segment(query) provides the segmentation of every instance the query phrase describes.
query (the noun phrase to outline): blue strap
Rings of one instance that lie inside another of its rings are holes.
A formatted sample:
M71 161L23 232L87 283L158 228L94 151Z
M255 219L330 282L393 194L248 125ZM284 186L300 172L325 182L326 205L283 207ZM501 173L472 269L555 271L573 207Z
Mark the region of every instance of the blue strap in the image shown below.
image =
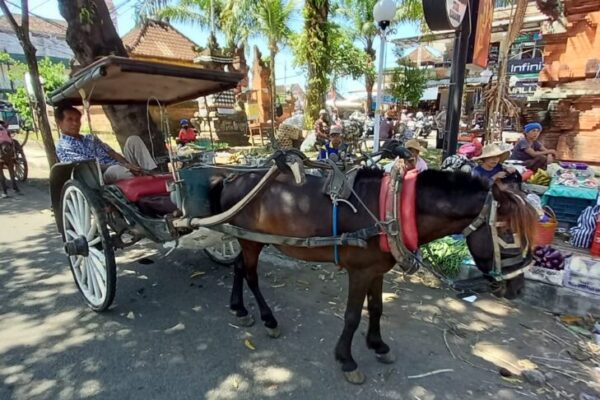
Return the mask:
M333 235L335 237L337 237L338 232L337 234L338 208L337 201L333 201L333 219L332 223ZM335 244L334 247L334 263L339 266L339 248L337 244Z

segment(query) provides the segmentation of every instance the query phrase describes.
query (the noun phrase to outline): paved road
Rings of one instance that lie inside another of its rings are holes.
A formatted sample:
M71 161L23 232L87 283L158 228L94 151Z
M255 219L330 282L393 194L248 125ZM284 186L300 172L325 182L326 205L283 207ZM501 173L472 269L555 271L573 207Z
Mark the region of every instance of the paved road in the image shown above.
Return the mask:
M538 387L522 381L501 379L497 371L500 365L516 371L535 364L546 373L552 371L547 365L569 368L575 375L598 384L598 376L575 363L557 342L539 331L544 328L570 343L576 338L557 324L552 316L484 296L472 304L456 299L451 291L430 288L427 278L414 277L410 283L394 272L386 278L383 326L384 337L399 358L395 365L378 364L364 343L366 317L361 324L354 345L354 355L368 379L362 387L346 384L333 357L333 347L341 330L346 277L330 265L299 263L269 250L263 257L261 267L262 290L281 323L282 337L270 340L260 323L250 328L237 327L227 308L232 275L230 269L213 264L190 242L166 258L159 247L137 246L119 254L118 289L114 307L105 314L95 314L84 306L70 275L48 207L47 183L42 170L33 170L34 179L23 187L25 195L0 203L0 399L329 399L505 399L556 398L549 385ZM550 383L566 395L594 394L593 390L555 371ZM408 377L442 369L453 370L421 378ZM246 298L256 318L258 312L248 291ZM245 347L244 340L250 339L256 350ZM138 262L143 259L152 261L151 265ZM443 341L446 329L448 346ZM196 271L204 274L190 278Z

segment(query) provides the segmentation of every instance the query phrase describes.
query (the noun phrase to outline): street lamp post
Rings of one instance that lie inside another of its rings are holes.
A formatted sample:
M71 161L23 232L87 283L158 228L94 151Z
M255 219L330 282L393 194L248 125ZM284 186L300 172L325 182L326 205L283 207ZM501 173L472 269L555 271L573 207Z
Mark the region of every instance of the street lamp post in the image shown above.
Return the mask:
M380 131L382 104L382 90L384 74L383 75L385 49L387 29L395 16L396 10L396 4L394 0L379 0L375 5L373 11L374 18L379 28L380 38L380 45L378 67L376 106L374 133L374 150L375 152L379 150L380 140Z

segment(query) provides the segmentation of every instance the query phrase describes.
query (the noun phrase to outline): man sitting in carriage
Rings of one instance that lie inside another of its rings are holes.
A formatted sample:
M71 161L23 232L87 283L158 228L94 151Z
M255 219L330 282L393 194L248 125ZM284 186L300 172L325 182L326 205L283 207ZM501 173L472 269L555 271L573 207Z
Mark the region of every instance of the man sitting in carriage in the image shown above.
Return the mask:
M82 112L71 106L62 106L55 109L55 117L60 133L60 139L56 147L57 156L60 162L74 162L98 159L105 183L113 183L119 180L128 179L156 169L157 165L143 142L138 136L130 136L127 140L123 149L124 156L117 153L108 145L92 134L84 135L80 134Z

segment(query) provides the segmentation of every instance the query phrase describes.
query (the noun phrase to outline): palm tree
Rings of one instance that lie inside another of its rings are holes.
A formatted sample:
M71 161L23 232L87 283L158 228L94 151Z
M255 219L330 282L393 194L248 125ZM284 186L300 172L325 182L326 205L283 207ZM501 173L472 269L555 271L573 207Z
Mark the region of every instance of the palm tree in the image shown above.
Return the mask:
M365 88L367 96L367 110L370 110L372 106L372 92L375 81L375 64L376 52L374 46L375 39L378 33L378 29L374 21L373 9L378 0L341 0L341 7L339 11L352 25L351 29L355 40L359 40L362 44L372 67L365 75ZM399 0L398 7L395 20L403 22L421 22L423 19L422 0Z
M146 18L154 18L169 21L177 21L210 29L212 35L219 31L225 36L226 42L225 48L232 50L238 46L242 46L248 38L253 22L251 10L254 2L250 0L138 0L136 15L140 21Z
M320 109L324 108L325 102L325 94L329 86L330 58L330 27L328 22L329 6L329 0L305 0L304 11L304 31L302 40L305 41L302 45L304 50L306 61L308 74L307 87L307 109L305 113L307 118L307 122L311 123L318 118L318 114Z
M266 37L269 51L270 51L271 87L271 129L270 138L273 144L275 144L274 136L275 128L275 119L276 115L275 110L276 83L275 76L275 60L276 56L279 51L279 46L286 43L290 37L291 31L289 27L289 21L294 9L294 4L293 0L259 0L254 3L253 11L256 22L256 31Z

